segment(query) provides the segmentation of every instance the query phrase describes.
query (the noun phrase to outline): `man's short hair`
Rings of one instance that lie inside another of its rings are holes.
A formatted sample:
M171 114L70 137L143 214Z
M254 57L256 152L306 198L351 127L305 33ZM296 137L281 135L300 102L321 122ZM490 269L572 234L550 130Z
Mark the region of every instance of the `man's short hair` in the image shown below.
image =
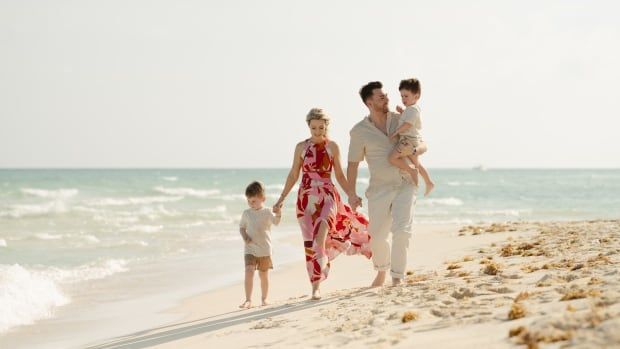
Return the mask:
M248 185L245 191L245 196L248 198L256 197L259 196L263 196L264 198L265 193L265 189L262 183L257 181L254 181Z
M401 80L400 84L399 85L399 91L402 90L406 90L412 92L413 94L417 94L421 93L421 86L419 80L415 78L411 78L409 79Z
M383 87L382 83L378 81L372 81L374 82L370 82L363 86L362 87L359 92L361 98L364 104L366 104L366 101L372 96L374 88L375 89L379 89Z

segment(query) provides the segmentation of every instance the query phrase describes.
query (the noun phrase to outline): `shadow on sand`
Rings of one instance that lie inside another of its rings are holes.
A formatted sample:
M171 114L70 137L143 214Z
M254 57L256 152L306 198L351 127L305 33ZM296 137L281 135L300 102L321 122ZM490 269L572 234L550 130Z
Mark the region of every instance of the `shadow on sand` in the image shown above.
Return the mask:
M316 301L309 300L272 307L267 307L261 310L250 312L246 310L240 310L196 320L145 330L107 340L103 343L86 347L86 349L114 349L118 348L131 349L145 348L222 329L240 324L304 310L333 303L342 298L340 297L331 297Z

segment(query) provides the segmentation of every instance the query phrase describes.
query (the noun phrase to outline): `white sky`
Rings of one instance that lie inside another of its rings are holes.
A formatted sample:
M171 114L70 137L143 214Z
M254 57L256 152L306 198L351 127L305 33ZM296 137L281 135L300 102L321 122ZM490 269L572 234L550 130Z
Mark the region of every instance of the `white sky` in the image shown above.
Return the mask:
M430 149L422 161L429 167L470 167L481 163L489 167L620 167L620 97L620 4L613 1L318 1L115 1L56 1L0 0L0 167L289 167L295 143L309 135L303 118L312 106L324 107L332 117L331 137L339 143L346 159L349 129L368 112L357 95L360 85L372 80L382 80L394 106L399 101L397 88L399 80L416 75L424 84L421 102L423 133Z

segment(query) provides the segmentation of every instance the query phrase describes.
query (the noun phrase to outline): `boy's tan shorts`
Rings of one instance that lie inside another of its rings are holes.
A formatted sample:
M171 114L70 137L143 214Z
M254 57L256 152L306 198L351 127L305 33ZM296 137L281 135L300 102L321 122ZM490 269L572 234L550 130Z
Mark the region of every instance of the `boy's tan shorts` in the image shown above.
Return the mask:
M414 154L414 150L419 144L419 140L415 138L407 137L400 137L397 147L397 151L403 156L407 156L412 155Z
M258 257L251 254L245 254L244 256L246 271L248 267L255 266L255 270L264 271L268 271L268 269L273 269L272 261L270 256L266 256Z

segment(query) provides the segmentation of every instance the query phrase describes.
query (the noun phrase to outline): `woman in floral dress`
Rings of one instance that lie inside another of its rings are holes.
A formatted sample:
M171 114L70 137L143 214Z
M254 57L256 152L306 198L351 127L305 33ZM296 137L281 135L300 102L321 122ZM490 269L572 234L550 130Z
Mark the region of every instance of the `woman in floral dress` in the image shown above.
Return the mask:
M314 108L308 114L306 118L311 134L310 138L297 144L292 167L281 195L273 209L280 208L289 192L297 181L301 170L303 174L299 188L296 209L297 216L303 236L307 268L312 288L312 299L320 299L319 284L327 278L331 261L342 252L349 255L362 254L368 258L372 255L370 249L367 218L343 203L337 190L331 179L332 170L334 170L336 179L342 188L347 189L348 183L341 166L339 149L337 144L327 138L327 128L329 124L329 118L322 109Z

